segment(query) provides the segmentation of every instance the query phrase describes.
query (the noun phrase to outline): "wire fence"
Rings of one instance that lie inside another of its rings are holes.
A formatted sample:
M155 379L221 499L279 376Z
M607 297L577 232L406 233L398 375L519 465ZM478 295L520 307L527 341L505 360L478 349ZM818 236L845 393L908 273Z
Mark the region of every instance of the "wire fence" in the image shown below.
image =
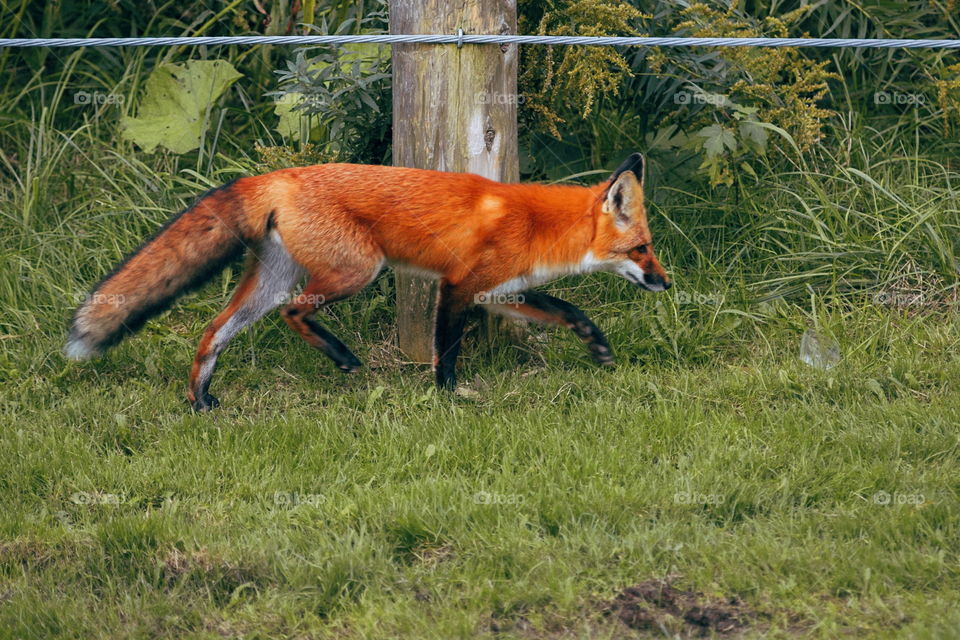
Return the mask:
M960 39L846 39L824 38L707 38L685 37L600 37L525 35L474 35L461 33L455 34L404 34L277 36L212 36L190 37L92 38L20 38L0 39L0 48L25 47L130 47L202 45L209 46L250 45L313 45L363 43L396 44L508 44L602 46L677 47L810 47L908 49L960 49Z

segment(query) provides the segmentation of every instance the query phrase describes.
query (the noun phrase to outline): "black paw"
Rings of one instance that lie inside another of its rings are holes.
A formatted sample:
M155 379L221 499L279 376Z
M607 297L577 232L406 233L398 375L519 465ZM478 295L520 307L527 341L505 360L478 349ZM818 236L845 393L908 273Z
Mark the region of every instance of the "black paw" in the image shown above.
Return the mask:
M337 365L340 370L347 373L354 373L362 367L362 362L351 354L348 355L348 356L337 361Z
M203 413L219 407L220 403L217 398L207 393L202 396L193 402L192 405L193 410L199 413Z
M611 367L615 365L615 360L611 350L607 345L596 343L591 343L588 347L595 362L603 366L607 366Z
M450 373L442 372L438 370L436 374L436 385L439 389L447 391L454 391L456 387L456 376Z

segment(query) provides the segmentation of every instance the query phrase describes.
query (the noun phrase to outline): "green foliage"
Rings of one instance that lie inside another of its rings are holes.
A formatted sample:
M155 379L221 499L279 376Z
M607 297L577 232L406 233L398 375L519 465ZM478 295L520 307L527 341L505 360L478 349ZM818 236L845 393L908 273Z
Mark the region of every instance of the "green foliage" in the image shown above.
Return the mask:
M811 57L832 60L835 69L843 74L851 108L857 111L868 110L873 113L900 116L901 125L942 141L948 125L940 111L945 108L936 98L933 85L946 74L949 66L955 63L955 53L944 50L909 49L905 50L846 49L811 52ZM797 25L797 32L840 38L914 38L935 39L960 37L960 24L955 0L906 0L902 2L841 0L821 4L813 11L809 11ZM925 96L923 102L884 102L876 100L876 94L885 90ZM765 0L752 4L752 14L759 16L777 14L785 10L781 3ZM802 3L794 1L786 9ZM958 104L954 95L952 105Z
M288 61L286 70L278 72L281 90L276 92L279 101L280 131L299 143L314 142L328 147L333 155L346 159L373 158L379 151L381 160L391 117L389 61L382 46L368 45L340 49L330 48L308 57L304 51L298 52L294 60Z
M622 51L603 49L603 53L567 51L562 59L554 62L551 51L525 54L520 82L530 110L526 122L533 136L540 130L559 137L558 123L567 122L577 138L590 138L583 125L596 130L591 112L598 103L601 109L593 119L625 123L637 117L654 139L666 144L667 149L691 149L700 156L699 167L713 185L732 184L737 174L755 175L752 160L766 152L765 136L759 123L771 124L787 131L803 152L820 139L822 123L833 113L819 106L828 91L828 81L840 78L827 70L827 62L810 60L794 49L727 48L714 51L682 48ZM785 36L810 7L774 18L758 19L742 11L736 3L719 7L702 3L685 6L664 2L638 3L633 7L620 3L600 1L585 3L571 1L550 3L540 15L531 9L521 17L522 28L539 15L539 29L566 32L561 25L572 23L572 16L586 13L584 3L593 11L578 31L592 35L616 35L642 33L687 36Z
M851 110L897 117L898 123L948 152L960 111L958 74L948 53L928 51L897 51L727 48L712 50L700 48L635 49L607 53L618 57L604 62L584 51L582 65L594 64L587 73L599 79L592 86L574 73L550 52L524 52L521 61L521 89L527 99L522 118L528 170L556 177L588 170L627 150L624 140L631 140L687 175L695 169L716 186L754 180L766 146L752 133L762 130L742 120L787 131L792 143L772 145L776 157L808 155L823 142L825 127L837 113ZM571 0L559 0L549 3L521 3L521 31L532 33L546 30L603 35L751 36L900 37L938 38L959 36L955 19L944 6L933 2L884 3L751 3L709 1L685 4L655 0L636 0L630 3L600 2L606 13L598 12L588 21L576 22L570 17L582 4ZM920 97L918 105L875 97L878 92ZM732 105L757 110L748 118ZM550 169L558 158L566 164L560 171ZM546 141L541 134L561 136L563 141ZM747 142L733 144L729 136L739 139L747 132ZM731 144L705 144L708 139ZM617 21L629 10L634 16ZM630 73L618 72L628 63Z
M650 65L653 72L675 76L683 72L689 73L691 88L710 91L723 91L733 99L757 107L759 120L779 126L791 134L802 152L821 140L823 121L834 113L820 107L819 102L828 94L827 80L840 80L840 76L826 70L827 61L816 62L807 58L797 49L777 48L735 47L714 52L723 63L723 68L701 73L704 65L699 61L692 65L686 64L684 52L659 50L651 54ZM795 24L810 10L809 6L776 18L768 17L762 21L742 12L736 2L724 11L702 3L690 5L679 13L685 19L674 27L675 34L693 37L788 37L791 25ZM685 114L666 114L666 119L689 116Z
M676 125L691 133L691 143L687 146L702 154L700 169L706 173L712 185L733 185L736 173L755 178L757 174L749 158L764 155L767 149L765 124L774 126L786 132L799 152L804 153L821 140L824 121L835 113L818 105L828 93L828 80L839 80L840 76L826 70L827 61L816 62L803 57L797 49L744 47L723 49L698 55L682 50L655 49L645 61L651 72L661 78L688 77L688 81L675 88L673 110L664 109L652 119L660 126ZM787 37L790 25L795 23L808 11L808 7L777 18L768 18L762 21L743 15L734 4L722 11L703 4L693 4L679 13L685 19L674 27L675 34L696 37Z
M960 63L940 68L939 77L934 81L937 92L937 104L941 110L944 130L946 134L954 134L960 127Z
M700 169L705 170L710 179L711 184L733 184L733 176L730 167L740 159L739 169L756 178L757 173L744 157L751 153L763 156L767 149L768 132L759 121L756 108L743 106L727 100L724 105L730 107L731 119L723 124L713 124L707 125L688 136L686 146L701 154L703 159ZM681 141L683 136L673 136L674 140ZM673 133L673 129L667 129L668 133Z
M278 131L293 144L314 144L330 157L346 161L380 163L387 157L392 117L389 47L373 44L352 44L341 47L326 46L299 49L292 60L286 60L286 68L276 71L280 89L271 94L277 98ZM386 19L385 5L381 3L369 14L358 20L349 19L339 24L334 33L341 34L353 31L368 33L381 32ZM331 27L324 21L313 29L321 33L331 33Z
M256 164L257 173L264 173L279 169L293 167L300 167L331 162L335 162L339 159L329 151L310 143L305 143L295 147L283 145L267 146L257 144L254 148L259 160Z
M146 152L152 152L159 144L176 153L185 153L200 147L202 134L206 130L211 109L221 95L242 75L228 62L220 60L207 61L193 60L185 64L165 64L153 70L146 82L144 96L135 116L122 118L121 123L124 137L136 143Z
M556 137L561 137L557 125L572 113L581 118L589 116L598 97L617 97L625 77L631 76L629 65L621 53L612 48L572 46L559 47L521 47L519 86L525 99L525 126L545 130ZM632 24L642 13L620 0L550 0L546 2L526 2L519 5L518 28L521 33L541 35L571 35L588 36L637 35Z

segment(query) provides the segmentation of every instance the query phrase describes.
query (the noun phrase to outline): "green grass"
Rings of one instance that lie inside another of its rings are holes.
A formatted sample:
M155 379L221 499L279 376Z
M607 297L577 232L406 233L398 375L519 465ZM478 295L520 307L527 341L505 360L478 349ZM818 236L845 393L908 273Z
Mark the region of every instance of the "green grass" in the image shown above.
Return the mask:
M236 339L222 359L212 389L224 406L210 415L193 415L183 399L187 370L201 329L226 302L236 269L191 296L99 361L69 364L59 352L69 311L98 278L192 195L255 167L243 144L225 134L192 166L188 157L144 156L110 138L111 127L96 118L77 128L60 130L52 106L30 118L4 120L0 225L0 638L613 637L660 636L691 631L667 615L663 628L634 631L604 612L626 587L662 578L712 604L738 597L751 612L741 633L748 637L951 637L960 623L958 557L960 327L954 293L960 174L895 137L853 123L803 163L768 173L738 191L710 192L661 181L652 218L658 253L678 284L666 294L643 294L606 274L559 282L553 291L585 308L607 334L621 364L613 371L596 369L568 332L533 328L517 344L484 345L470 332L460 378L471 394L450 396L433 391L428 370L404 364L394 345L392 279L387 273L358 298L337 305L324 320L369 366L345 377L272 316ZM810 328L837 341L844 358L831 370L816 369L799 361L800 336Z
M830 330L843 328L844 361L828 372L808 367L797 359L797 336L789 322L773 319L736 353L695 365L634 363L601 373L574 357L575 339L550 331L545 369L528 363L510 371L469 358L464 376L477 395L469 399L435 394L425 371L393 366L347 378L274 322L225 356L217 387L225 410L203 417L189 413L181 395L188 351L153 334L132 340L101 362L67 366L55 375L6 380L3 394L2 477L0 628L7 637L306 637L314 634L359 637L462 637L488 633L494 620L509 636L624 635L630 630L600 615L604 605L626 586L664 576L713 598L738 596L763 614L752 626L758 638L803 634L830 638L852 630L873 636L941 637L957 624L958 476L957 442L960 323L953 318L905 319L859 309L828 321ZM628 318L606 318L613 337L631 326ZM878 505L877 492L890 493L892 505Z

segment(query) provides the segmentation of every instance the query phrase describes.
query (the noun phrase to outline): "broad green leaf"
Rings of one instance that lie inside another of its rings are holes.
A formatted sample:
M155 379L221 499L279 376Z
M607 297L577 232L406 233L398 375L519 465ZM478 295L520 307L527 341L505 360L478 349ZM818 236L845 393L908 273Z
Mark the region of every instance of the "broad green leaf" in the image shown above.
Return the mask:
M294 111L294 108L299 104L303 97L302 93L291 92L283 95L277 102L274 109L274 114L278 116L278 122L275 128L277 132L286 138L299 138L301 134L301 119L305 117L302 111Z
M704 149L708 158L714 158L723 154L725 146L731 151L735 151L737 146L735 135L730 131L725 129L719 125L714 124L706 127L697 132L696 136L704 138Z
M134 142L146 152L152 152L160 145L176 153L186 153L200 146L205 121L209 107L242 75L228 62L220 60L206 61L195 60L185 64L163 64L154 69L146 83L145 93L136 117L124 117L121 122L123 137Z
M755 120L742 120L739 124L739 133L746 146L761 154L765 153L767 147L768 131Z
M351 43L343 46L339 57L341 61L345 63L359 61L361 72L368 72L377 66L380 59L389 55L389 50L382 45L373 43Z

